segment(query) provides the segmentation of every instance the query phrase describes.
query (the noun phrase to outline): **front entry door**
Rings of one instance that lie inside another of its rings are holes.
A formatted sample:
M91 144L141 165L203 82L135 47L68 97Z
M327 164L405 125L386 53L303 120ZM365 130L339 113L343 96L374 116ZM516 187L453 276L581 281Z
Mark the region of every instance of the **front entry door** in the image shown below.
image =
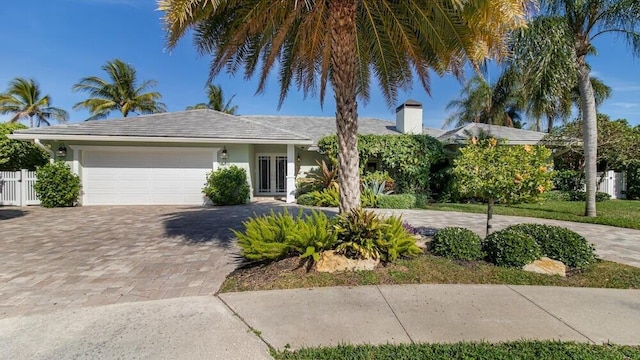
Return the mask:
M287 156L284 154L258 154L257 159L258 178L257 195L286 195L286 184Z

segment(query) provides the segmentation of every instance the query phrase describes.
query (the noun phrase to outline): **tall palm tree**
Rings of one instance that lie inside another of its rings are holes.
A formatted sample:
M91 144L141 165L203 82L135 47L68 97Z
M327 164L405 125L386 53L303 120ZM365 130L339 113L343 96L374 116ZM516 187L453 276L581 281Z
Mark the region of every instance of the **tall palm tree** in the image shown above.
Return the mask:
M207 88L208 103L199 103L195 105L186 107L186 110L203 109L210 109L222 112L233 115L235 115L238 109L238 105L231 106L231 102L235 96L234 94L225 104L223 91L220 85L209 84Z
M105 119L112 111L120 111L123 117L127 117L130 113L139 114L146 114L157 113L166 111L166 105L160 102L161 94L157 92L144 92L158 84L152 80L145 81L138 85L136 70L130 65L119 59L115 59L107 62L102 68L108 75L108 80L93 76L84 78L78 83L73 86L73 91L89 92L90 98L74 105L74 109L83 108L88 109L91 115L87 120Z
M640 1L634 0L542 0L542 6L550 16L557 16L565 21L567 38L574 45L573 63L577 72L577 80L580 96L580 105L584 128L583 137L585 155L586 195L585 216L596 217L596 204L595 200L597 176L597 121L596 98L590 76L590 69L587 59L587 55L595 54L594 40L606 34L618 35L624 39L634 55L640 55Z
M65 110L51 106L51 97L48 95L42 95L39 84L33 79L16 78L9 83L7 91L0 95L0 114L14 114L8 122L16 122L28 118L30 123L30 127L34 127L34 118L36 126L46 125L50 125L50 119L54 119L61 123L67 123L69 116Z
M277 63L280 86L280 106L293 83L306 95L318 94L323 104L328 82L332 87L336 104L336 123L339 148L340 210L344 212L360 206L359 165L357 146L357 100L367 101L370 93L371 74L375 75L389 107L396 103L399 90L409 89L415 75L428 93L430 68L440 75L448 71L459 74L466 56L477 63L489 56L499 56L505 54L504 38L509 31L525 24L526 0L462 1L450 0L294 0L285 1L263 0L159 0L159 10L163 11L169 47L173 47L190 29L194 30L196 48L203 54L213 54L210 77L225 69L233 74L243 70L247 78L259 71L258 93L263 91L270 72Z
M579 110L580 106L577 72L575 64L575 54L574 41L571 36L566 22L563 18L542 15L535 18L526 29L522 29L514 33L511 43L512 56L504 73L511 73L519 85L520 96L526 104L526 110L529 117L534 119L533 128L538 131L542 131L542 117L547 118L547 132L551 131L556 120L560 119L564 122L570 118L574 104ZM593 86L596 99L597 107L611 95L611 89L600 80L591 76L591 82Z
M519 127L521 124L520 107L517 98L514 97L515 92L509 87L515 84L500 80L494 85L489 84L480 76L476 75L467 82L463 87L460 93L460 98L451 101L446 105L446 110L455 110L444 122L444 127L451 126L461 126L468 123L482 123L512 127Z

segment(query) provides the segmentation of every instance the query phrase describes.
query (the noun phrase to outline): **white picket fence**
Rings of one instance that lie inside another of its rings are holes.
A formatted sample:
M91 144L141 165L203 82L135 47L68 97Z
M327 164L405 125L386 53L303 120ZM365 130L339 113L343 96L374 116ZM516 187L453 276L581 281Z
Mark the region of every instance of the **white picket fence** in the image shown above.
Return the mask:
M34 190L34 185L36 181L35 171L26 170L12 172L8 171L0 171L0 205L26 206L31 205L39 205L40 203Z
M624 199L625 197L624 193L627 188L625 174L622 172L607 171L604 175L605 175L603 180L598 187L598 191L606 193L610 195L612 199ZM597 181L599 181L603 173L598 173Z

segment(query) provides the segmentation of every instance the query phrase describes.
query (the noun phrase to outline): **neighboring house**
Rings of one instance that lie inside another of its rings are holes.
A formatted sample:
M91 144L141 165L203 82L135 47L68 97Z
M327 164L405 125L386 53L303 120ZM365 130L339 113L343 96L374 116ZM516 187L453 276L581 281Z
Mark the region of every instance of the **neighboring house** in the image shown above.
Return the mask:
M324 158L316 151L319 138L336 133L335 119L330 117L283 116L234 116L211 110L204 109L109 120L94 121L15 131L9 138L33 141L48 148L51 156L66 160L82 181L82 194L80 199L81 205L202 205L206 200L201 192L207 173L225 165L236 165L247 170L252 196L283 196L287 202L295 201L295 177L316 166L316 161ZM457 130L447 131L422 127L422 105L414 101L408 101L397 108L396 123L372 118L359 118L359 134L380 134L423 133L449 141L463 141ZM528 131L491 126L487 131L494 131L498 136L507 135L510 143L517 144L519 140L533 139Z

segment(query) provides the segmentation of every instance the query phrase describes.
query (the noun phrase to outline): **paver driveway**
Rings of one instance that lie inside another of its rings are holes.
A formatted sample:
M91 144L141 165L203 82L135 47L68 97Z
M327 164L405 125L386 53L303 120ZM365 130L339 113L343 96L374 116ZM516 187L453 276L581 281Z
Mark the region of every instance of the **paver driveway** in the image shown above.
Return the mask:
M56 209L47 209L38 207L20 208L0 207L0 318L51 311L57 309L210 294L216 292L227 274L236 267L236 250L229 227L239 228L244 220L255 212L262 213L282 203L266 203L222 208L137 206L117 207L83 207Z

